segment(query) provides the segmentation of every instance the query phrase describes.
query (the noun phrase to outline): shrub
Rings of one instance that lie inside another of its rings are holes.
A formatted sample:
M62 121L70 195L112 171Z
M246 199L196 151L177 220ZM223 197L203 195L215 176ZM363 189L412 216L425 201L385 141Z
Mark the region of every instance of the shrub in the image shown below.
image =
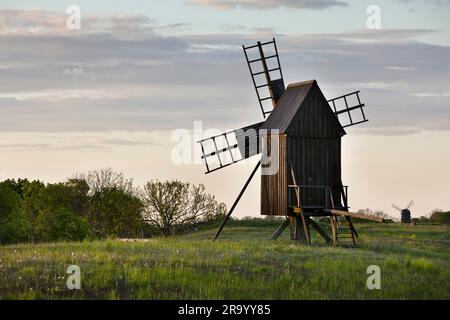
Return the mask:
M52 211L44 211L38 216L37 221L36 232L38 240L45 241L56 241L60 240L75 241L79 241L88 237L90 233L90 227L86 219L78 216L66 208L60 208Z

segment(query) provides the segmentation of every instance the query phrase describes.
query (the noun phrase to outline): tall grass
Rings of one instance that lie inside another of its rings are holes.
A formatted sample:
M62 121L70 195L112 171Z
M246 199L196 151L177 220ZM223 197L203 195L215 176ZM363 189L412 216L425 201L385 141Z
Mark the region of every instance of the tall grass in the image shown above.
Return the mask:
M313 237L314 245L310 247L290 242L286 231L281 240L272 241L267 240L280 222L274 221L239 222L234 220L224 231L219 241L209 241L215 230L207 230L172 238L156 238L144 243L138 242L126 243L114 240L74 243L63 243L32 245L28 244L0 247L0 298L5 299L246 299L450 299L450 246L448 227L365 224L357 225L361 238L357 248L327 247L317 235ZM81 267L81 290L67 290L66 285L66 269L71 263ZM370 290L366 289L367 267L374 264L381 267L382 290Z

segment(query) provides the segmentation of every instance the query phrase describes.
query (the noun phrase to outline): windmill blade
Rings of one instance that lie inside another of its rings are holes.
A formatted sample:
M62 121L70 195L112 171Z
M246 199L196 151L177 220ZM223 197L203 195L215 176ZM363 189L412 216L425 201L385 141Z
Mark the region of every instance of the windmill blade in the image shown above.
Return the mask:
M408 210L411 208L414 203L414 202L415 201L411 200L407 207Z
M396 209L401 212L402 210L398 205L394 204L392 204L392 207Z
M366 118L363 107L364 109L365 104L361 103L359 95L360 91L356 91L328 100L328 102L332 108L335 114L338 118L343 128L363 123L369 120ZM357 110L360 110L360 114L358 114Z
M259 40L256 45L249 46L247 47L243 46L244 52L258 100L264 119L269 114L285 90L284 80L275 39L274 37L273 40L268 42L262 43ZM254 58L249 57L253 52Z
M206 168L206 174L210 173L244 160L261 153L259 130L263 122L255 124L238 129L214 136L198 141L200 145L202 153L202 158L205 162Z

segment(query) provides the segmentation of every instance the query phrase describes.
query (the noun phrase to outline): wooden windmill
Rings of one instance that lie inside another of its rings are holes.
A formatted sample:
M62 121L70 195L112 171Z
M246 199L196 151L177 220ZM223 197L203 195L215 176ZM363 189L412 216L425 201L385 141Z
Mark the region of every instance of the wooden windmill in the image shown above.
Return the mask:
M398 205L394 204L392 206L400 212L401 216L401 223L411 223L411 212L410 210L412 206L414 203L415 202L411 200L407 207L403 209L401 209Z
M346 133L344 128L368 121L365 116L358 90L332 99L326 99L315 80L293 83L285 87L276 41L272 40L243 48L264 121L199 141L206 166L207 174L260 154L261 158L253 170L232 206L214 238L218 237L228 219L260 166L262 170L269 165L277 164L277 170L272 174L261 174L261 215L286 216L286 220L274 234L273 239L277 238L286 227L290 225L291 239L303 241L310 244L310 225L328 242L336 243L346 237L355 243L357 233L351 221L353 217L381 220L349 212L348 199L348 187L343 185L341 177L341 139ZM332 228L331 238L311 217L329 215Z

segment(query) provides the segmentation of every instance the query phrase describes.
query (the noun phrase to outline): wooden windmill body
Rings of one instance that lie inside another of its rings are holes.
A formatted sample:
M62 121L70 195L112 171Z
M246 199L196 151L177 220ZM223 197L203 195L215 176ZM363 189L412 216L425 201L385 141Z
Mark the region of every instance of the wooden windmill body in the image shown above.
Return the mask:
M273 174L261 174L261 199L260 206L262 215L283 216L287 218L273 235L273 239L277 238L286 227L290 225L292 239L310 243L310 225L328 242L337 243L339 234L341 238L348 237L354 244L357 233L351 221L352 217L371 218L349 212L347 187L343 185L341 175L341 139L346 133L344 128L367 121L359 95L359 90L333 99L327 100L315 80L290 84L285 90L276 42L272 41L243 48L263 116L265 121L199 141L208 173L218 170L262 153L262 158L255 167L214 238L217 238L262 162L263 167L269 163L266 158L270 155L277 164L277 171ZM332 228L332 238L311 218L317 216L329 216ZM250 58L248 52L255 49L260 55L255 58ZM265 47L273 46L273 53L266 53ZM341 116L346 116L346 123L342 123ZM255 64L259 64L260 68L255 71ZM354 117L357 110L359 118Z

